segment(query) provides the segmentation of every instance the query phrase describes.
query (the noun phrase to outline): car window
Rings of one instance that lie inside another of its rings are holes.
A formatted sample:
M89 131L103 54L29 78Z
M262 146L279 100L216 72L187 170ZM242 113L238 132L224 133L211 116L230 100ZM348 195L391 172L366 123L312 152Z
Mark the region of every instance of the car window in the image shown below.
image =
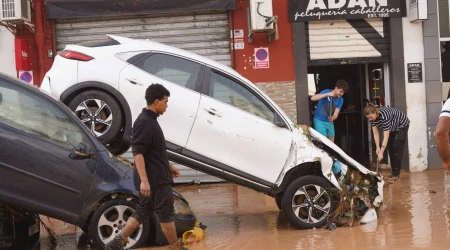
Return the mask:
M255 95L247 89L235 81L214 72L211 73L210 88L209 95L214 98L223 102L250 113L272 122L274 121L274 112L264 103Z
M33 136L35 136L69 150L73 150L80 142L88 142L84 133L70 117L52 104L46 100L32 93L20 88L4 82L0 81L0 123L22 131Z
M200 64L187 60L167 55L161 54L154 54L146 59L143 63L142 69L147 72L151 74L176 84L190 89L194 90L200 68Z

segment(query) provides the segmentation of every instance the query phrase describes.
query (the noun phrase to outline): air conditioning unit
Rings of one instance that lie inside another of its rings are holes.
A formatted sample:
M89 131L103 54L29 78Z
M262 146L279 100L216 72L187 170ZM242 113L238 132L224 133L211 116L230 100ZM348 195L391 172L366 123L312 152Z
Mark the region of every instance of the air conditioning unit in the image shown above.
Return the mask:
M266 33L269 43L275 38L276 41L278 39L277 22L278 17L273 15L272 0L250 0L250 8L247 9L247 18L249 34L248 38L248 42L252 44L253 38L254 33Z
M0 21L14 23L26 22L30 23L31 21L31 11L30 0L0 0L1 4L0 5Z
M260 31L263 30L268 30L273 29L273 17L272 0L251 0L250 3L251 29Z

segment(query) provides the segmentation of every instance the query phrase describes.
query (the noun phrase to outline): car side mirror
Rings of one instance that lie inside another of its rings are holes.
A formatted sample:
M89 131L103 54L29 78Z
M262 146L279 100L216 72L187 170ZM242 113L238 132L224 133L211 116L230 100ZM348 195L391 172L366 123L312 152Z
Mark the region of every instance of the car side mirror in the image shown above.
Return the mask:
M88 144L83 142L80 142L75 148L74 152L77 156L82 157L89 157L91 155L90 150L90 148Z
M278 113L275 113L275 115L274 124L279 127L283 128L287 128L287 126L285 122L282 118Z

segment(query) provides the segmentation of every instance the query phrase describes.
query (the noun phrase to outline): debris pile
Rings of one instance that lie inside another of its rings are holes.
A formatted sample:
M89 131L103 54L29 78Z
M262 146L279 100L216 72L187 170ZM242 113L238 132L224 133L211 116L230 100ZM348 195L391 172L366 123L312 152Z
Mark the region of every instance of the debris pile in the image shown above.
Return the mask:
M129 167L129 168L133 168L134 164L135 163L133 163L126 158L123 157L118 155L114 155L110 153L109 155L115 162L122 163Z
M352 226L354 221L360 220L366 213L369 209L378 208L373 205L378 195L378 180L377 176L365 175L358 171L341 164L339 161L335 161L333 165L333 172L338 180L342 190L336 189L331 192L338 198L336 206L337 207L335 211L329 215L326 227L327 229L333 222L338 226L343 226L345 225Z

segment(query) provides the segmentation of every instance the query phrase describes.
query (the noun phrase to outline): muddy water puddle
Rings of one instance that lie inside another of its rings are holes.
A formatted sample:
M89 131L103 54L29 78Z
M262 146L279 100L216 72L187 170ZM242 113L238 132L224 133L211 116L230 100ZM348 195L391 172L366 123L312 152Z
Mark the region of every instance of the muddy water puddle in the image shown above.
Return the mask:
M450 174L440 170L421 173L402 173L402 178L398 183L386 186L384 190L385 203L380 210L378 221L363 225L359 225L352 227L341 227L333 231L319 229L307 230L297 230L290 226L275 204L274 199L246 188L231 184L217 184L185 185L176 187L190 203L199 220L207 226L205 240L188 246L191 249L300 249L450 249ZM39 249L97 249L87 244L87 236L79 229L74 226L51 219L44 218L44 222L48 223L59 238L57 245L51 245L46 242L47 236L46 232L41 233L42 243ZM167 249L167 247L159 247L151 246L143 249Z

